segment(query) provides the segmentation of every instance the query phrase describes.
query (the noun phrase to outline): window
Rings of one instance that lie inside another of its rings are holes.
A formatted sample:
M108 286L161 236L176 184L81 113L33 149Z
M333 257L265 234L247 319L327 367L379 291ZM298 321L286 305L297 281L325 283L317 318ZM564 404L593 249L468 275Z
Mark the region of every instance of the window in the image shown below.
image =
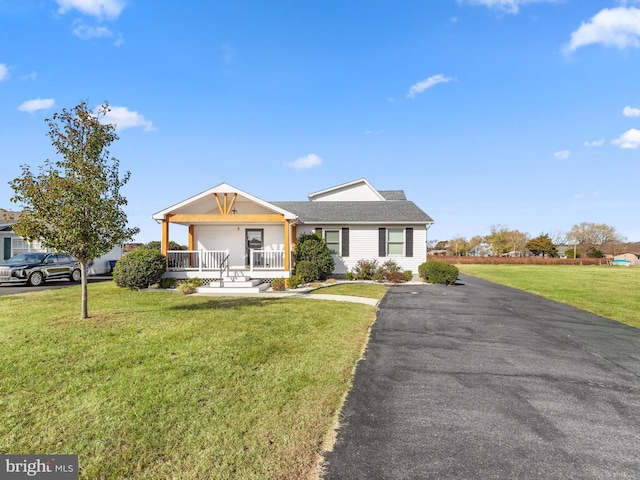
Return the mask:
M324 232L325 236L325 240L329 249L332 254L339 254L340 250L340 232L337 230L325 230Z
M387 230L387 254L390 256L397 255L404 256L404 229L392 228Z
M41 243L38 241L29 242L24 240L20 238L15 238L15 236L12 240L12 247L13 255L16 255L20 253L25 253L33 251L37 252L42 250Z

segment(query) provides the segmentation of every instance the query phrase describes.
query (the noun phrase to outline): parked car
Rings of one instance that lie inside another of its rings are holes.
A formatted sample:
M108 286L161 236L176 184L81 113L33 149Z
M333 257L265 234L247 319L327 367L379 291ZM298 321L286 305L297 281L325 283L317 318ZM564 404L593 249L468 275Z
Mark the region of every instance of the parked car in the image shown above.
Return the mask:
M81 279L80 263L76 258L68 254L64 253L29 252L16 255L0 264L0 283L25 283L31 286L37 286L43 283L45 280L67 278L73 282L79 282Z

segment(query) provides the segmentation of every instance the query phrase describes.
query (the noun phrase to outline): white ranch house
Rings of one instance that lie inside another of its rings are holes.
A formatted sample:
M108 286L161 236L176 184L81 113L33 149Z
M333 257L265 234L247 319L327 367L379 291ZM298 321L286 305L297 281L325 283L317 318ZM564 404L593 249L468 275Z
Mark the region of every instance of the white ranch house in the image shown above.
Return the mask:
M268 202L225 183L219 185L154 214L152 218L162 224L162 250L168 259L168 270L165 276L180 279L195 277L203 279L205 285L216 286L232 283L238 287L242 281L255 285L277 277L289 278L293 269L292 254L297 236L302 233L317 233L326 239L335 262L334 276L344 276L360 259L377 260L381 264L390 259L395 260L403 269L417 272L418 266L426 260L427 231L434 220L407 198L402 190L377 190L364 178L313 193L308 195L308 201L286 201ZM188 229L188 251L168 251L171 227L180 224Z

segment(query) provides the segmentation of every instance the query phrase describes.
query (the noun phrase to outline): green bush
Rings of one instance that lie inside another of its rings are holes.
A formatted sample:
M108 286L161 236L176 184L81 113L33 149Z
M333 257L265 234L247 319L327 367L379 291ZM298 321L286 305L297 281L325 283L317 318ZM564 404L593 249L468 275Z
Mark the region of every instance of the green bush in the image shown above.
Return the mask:
M136 290L137 289L147 288L151 285L158 283L166 269L166 258L160 251L143 247L123 256L116 264L113 270L113 278L117 286Z
M374 280L379 270L377 259L371 260L360 259L353 268L353 275L354 279L359 280Z
M170 277L166 277L168 278L161 278L159 282L159 287L162 289L167 289L174 288L176 284L176 278Z
M319 272L316 264L311 261L307 260L301 260L296 264L295 269L295 274L300 277L305 283L315 281L319 279Z
M450 285L454 284L458 277L459 270L456 266L440 261L428 261L419 265L419 276L426 282L436 284L443 284Z
M410 270L406 270L403 272L405 279L405 281L409 282L413 280L413 272Z
M200 286L202 286L202 279L195 277L197 278L190 278L184 281L178 285L177 290L185 295L195 293Z
M287 280L287 288L290 289L295 289L299 286L305 283L302 279L302 278L297 275L291 275Z
M276 278L271 281L271 287L273 291L284 291L285 289L285 282L284 278L280 277Z
M355 276L353 272L349 271L348 270L345 275L346 280L351 281L355 280Z
M318 277L315 279L324 280L334 271L335 264L325 240L314 233L302 233L297 238L294 256L296 263L306 260L311 262L317 267Z

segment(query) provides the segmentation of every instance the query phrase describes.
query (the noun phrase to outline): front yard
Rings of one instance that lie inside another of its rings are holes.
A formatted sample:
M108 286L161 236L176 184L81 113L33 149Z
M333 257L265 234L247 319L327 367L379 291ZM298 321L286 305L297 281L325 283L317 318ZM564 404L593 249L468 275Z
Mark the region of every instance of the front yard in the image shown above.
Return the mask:
M0 297L0 453L79 453L80 478L283 479L312 477L324 442L328 436L375 317L375 308L366 305L305 299L220 298L184 296L160 291L135 292L119 289L111 283L90 284L89 308L90 320L78 321L79 287Z

